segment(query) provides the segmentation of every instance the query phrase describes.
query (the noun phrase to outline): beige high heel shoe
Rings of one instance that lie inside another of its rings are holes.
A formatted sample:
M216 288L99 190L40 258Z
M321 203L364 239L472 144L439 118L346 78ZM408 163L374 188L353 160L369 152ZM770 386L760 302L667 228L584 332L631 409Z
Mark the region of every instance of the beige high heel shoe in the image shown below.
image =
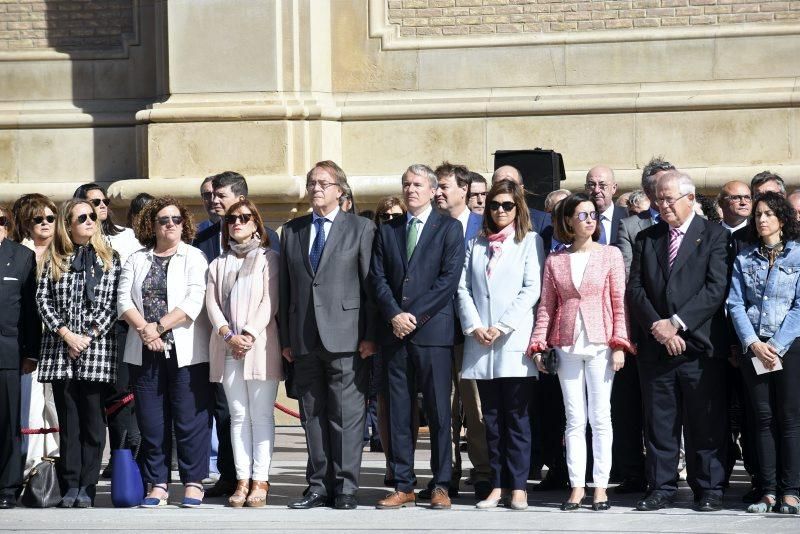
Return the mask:
M266 506L270 487L269 482L265 481L252 480L249 496L247 498L247 507L261 507Z
M237 485L235 490L233 494L229 497L228 502L231 507L238 508L243 507L246 502L248 496L248 492L250 484L250 480L237 480Z

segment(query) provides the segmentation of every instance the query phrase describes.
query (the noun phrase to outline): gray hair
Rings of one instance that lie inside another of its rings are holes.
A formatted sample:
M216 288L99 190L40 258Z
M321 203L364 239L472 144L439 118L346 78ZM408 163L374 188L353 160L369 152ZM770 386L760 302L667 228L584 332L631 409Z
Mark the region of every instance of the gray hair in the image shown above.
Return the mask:
M675 181L679 188L680 195L696 194L696 189L691 177L687 174L677 170L669 170L659 179L659 184L671 181Z
M644 166L642 173L641 185L644 192L654 194L656 184L654 182L653 176L660 172L676 170L675 166L663 159L663 156L655 156Z
M424 164L411 164L403 174L401 178L401 184L405 182L406 177L410 174L422 177L426 177L429 181L431 188L436 190L438 187L438 179L434 171L428 166Z
M560 195L568 196L572 193L566 189L558 189L548 193L545 199L544 204L545 211L549 211L555 203L553 199Z
M643 190L639 189L631 192L629 195L626 203L628 208L636 207L645 200L649 200L649 199Z

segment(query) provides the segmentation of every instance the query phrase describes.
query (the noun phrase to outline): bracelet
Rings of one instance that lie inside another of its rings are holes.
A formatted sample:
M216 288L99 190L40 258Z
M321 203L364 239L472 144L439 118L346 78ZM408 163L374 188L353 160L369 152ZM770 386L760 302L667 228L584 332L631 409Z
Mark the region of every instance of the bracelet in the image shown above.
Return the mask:
M229 330L223 337L223 341L227 343L233 336L234 338L234 334L232 330Z

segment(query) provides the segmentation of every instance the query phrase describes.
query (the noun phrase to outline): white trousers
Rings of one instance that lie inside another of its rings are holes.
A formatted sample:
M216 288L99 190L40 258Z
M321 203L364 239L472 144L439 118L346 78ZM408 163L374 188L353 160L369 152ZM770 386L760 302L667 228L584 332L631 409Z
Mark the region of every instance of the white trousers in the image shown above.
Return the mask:
M34 429L45 428L58 428L58 419L51 384L38 382L38 369L31 374L22 376L21 423L22 427ZM43 456L59 456L58 432L46 434L33 434L25 436L23 442L23 451L26 451L25 472L29 470L40 462Z
M611 366L611 349L597 355L589 355L568 353L558 350L558 374L563 396L566 414L566 433L567 464L571 487L585 487L587 455L586 438L586 427L587 421L591 424L592 432L593 466L593 487L607 488L612 462L612 446L613 438L610 403L614 372Z
M274 403L276 399L279 381L243 380L244 360L235 360L227 355L225 363L223 383L231 417L231 438L237 480L252 480L268 481L275 436Z

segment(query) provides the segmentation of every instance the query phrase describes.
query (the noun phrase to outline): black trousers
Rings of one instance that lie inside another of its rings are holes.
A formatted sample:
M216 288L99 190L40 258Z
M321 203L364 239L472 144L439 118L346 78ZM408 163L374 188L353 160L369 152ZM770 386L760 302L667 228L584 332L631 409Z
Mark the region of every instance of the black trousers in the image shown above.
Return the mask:
M476 380L481 402L491 473L491 483L494 488L525 490L530 466L531 442L530 419L527 412L531 386L534 378L515 377L513 378L498 378L490 380Z
M295 358L295 390L298 394L301 412L303 416L308 453L307 476L310 491L324 495L354 495L358 489L363 446L363 431L365 422L366 392L368 385L368 364L356 353L331 353L321 348Z
M650 490L672 498L677 490L677 472L681 435L683 430L688 483L696 497L711 496L721 497L725 478L726 439L727 423L725 385L725 359L700 358L656 359L639 360L639 368L645 416L646 475Z
M222 383L212 383L210 386L212 390L213 398L212 412L216 425L216 432L218 441L217 456L217 469L220 475L220 480L227 481L236 481L236 476L235 465L233 455L230 428L231 419L227 400Z
M113 449L123 448L138 449L140 441L140 434L135 415L135 400L124 405L112 413L108 414L107 417L110 446ZM130 393L128 364L124 362L121 356L117 360L117 379L113 386L112 392L106 400L106 407L111 407L120 401ZM118 354L123 355L124 351L128 329L128 325L120 320L115 327L115 331L117 338Z
M60 456L59 466L61 479L66 489L85 487L93 488L98 481L102 456L105 444L105 400L108 394L111 384L71 379L52 381L53 395L59 422Z
M645 462L643 442L643 425L642 396L639 378L637 356L625 354L625 366L615 374L611 398L611 410L613 433L612 458L612 480L645 480Z
M20 369L0 369L0 496L14 496L21 485L23 472L23 462L21 454L20 411Z
M155 484L168 482L170 474L173 424L176 439L180 480L184 482L199 482L208 476L211 432L211 415L210 411L211 393L208 362L178 367L174 348L169 359L162 353L155 353L143 348L142 366L130 365L133 388L137 399L137 416L141 434L141 445L139 459L144 481Z
M567 481L566 452L564 441L564 434L566 426L566 418L563 397L558 377L541 373L531 389L529 409L529 416L532 433L532 439L537 441L540 452L540 462L548 466L548 477L555 481Z
M757 418L756 437L759 471L759 480L765 493L800 496L800 396L797 391L800 384L800 341L795 341L782 359L783 370L757 375L750 360L752 353L747 354L740 366L747 389L749 398Z
M434 486L449 489L452 472L451 423L450 391L451 393L453 347L418 346L411 343L402 343L383 347L386 378L385 383L387 400L389 405L389 425L391 436L390 468L395 478L397 491L409 492L413 490L414 474L414 455L412 406L418 390L422 390L425 410L431 438L431 457L430 461Z

